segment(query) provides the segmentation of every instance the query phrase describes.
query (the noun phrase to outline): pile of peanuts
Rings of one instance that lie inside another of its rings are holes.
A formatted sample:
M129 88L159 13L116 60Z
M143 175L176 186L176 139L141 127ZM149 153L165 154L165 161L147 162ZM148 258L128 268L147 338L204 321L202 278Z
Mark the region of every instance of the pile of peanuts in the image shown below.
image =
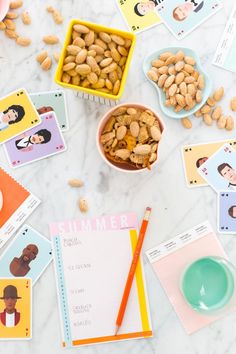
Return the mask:
M151 65L152 65L151 69L147 72L147 76L158 85L159 88L162 89L166 96L165 105L168 107L173 107L175 112L179 112L183 110L189 111L195 107L194 106L202 101L202 90L204 89L205 83L203 75L199 73L195 66L196 62L194 58L186 56L184 52L181 50L176 53L168 52L162 53L158 58L152 61Z
M107 159L116 164L127 167L129 169L139 169L146 168L151 169L151 165L157 158L157 154L158 144L161 138L162 131L158 120L151 111L132 107L121 106L114 111L105 125L100 139L103 146L104 152Z
M6 16L0 24L0 30L4 31L5 35L9 38L15 40L18 45L23 46L27 46L31 44L31 39L24 37L20 36L16 31L16 26L15 21L18 17L19 16L18 12L13 11L23 6L23 0L15 0L17 1L12 1L10 4L10 10L6 15ZM25 10L21 15L21 19L24 25L31 25L31 19L29 13Z
M212 126L213 122L216 121L217 127L220 129L225 129L229 131L234 130L234 120L231 115L227 116L223 113L221 106L217 103L224 97L224 88L220 86L213 94L213 95L208 98L206 102L194 115L198 118L202 118L204 123L209 126ZM192 128L192 123L188 118L184 118L181 120L183 126L188 129ZM232 111L236 111L236 98L231 99L231 107Z
M71 44L67 46L66 51L67 52L64 61L62 71L63 69L61 80L65 83L70 83L74 85L92 89L114 95L117 95L119 91L123 73L131 44L131 40L127 39L115 34L111 34L104 32L97 32L82 24L75 24L73 27Z

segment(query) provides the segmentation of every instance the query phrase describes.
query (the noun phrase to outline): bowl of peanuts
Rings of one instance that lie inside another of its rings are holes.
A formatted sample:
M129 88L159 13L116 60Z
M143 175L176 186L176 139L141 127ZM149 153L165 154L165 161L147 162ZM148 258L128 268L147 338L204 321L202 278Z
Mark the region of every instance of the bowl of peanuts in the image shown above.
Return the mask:
M211 79L203 69L198 56L194 51L188 48L180 47L169 47L155 52L145 58L143 65L143 70L145 75L148 80L155 88L158 92L162 111L169 117L177 119L181 119L193 114L201 108L210 95L212 87Z
M111 167L119 171L130 173L135 173L150 170L157 164L159 145L164 129L164 124L157 114L150 108L144 105L133 103L126 103L115 106L105 114L99 123L97 130L97 134L96 139L98 151L105 162Z
M0 21L2 21L6 15L8 11L10 4L10 0L0 0Z
M55 76L55 81L59 84L65 87L84 92L86 94L98 96L108 99L114 100L118 100L122 95L128 71L136 40L135 36L131 33L76 19L70 22L63 48L59 61Z

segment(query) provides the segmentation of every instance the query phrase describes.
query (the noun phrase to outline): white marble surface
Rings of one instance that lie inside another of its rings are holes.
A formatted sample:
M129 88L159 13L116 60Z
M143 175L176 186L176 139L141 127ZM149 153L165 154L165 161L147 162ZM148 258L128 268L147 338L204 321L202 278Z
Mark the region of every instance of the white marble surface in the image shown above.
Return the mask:
M166 129L161 146L160 160L156 169L149 173L134 175L126 175L110 169L101 159L95 146L95 132L99 120L108 108L102 105L76 98L73 92L67 90L70 130L64 134L68 147L67 152L15 170L12 174L17 178L42 200L42 204L27 221L49 238L48 223L52 220L82 217L76 205L79 196L86 196L90 205L89 216L126 211L136 211L141 221L145 205L153 206L153 213L144 247L144 251L208 218L216 229L216 195L210 187L188 189L185 183L180 151L182 144L203 142L234 137L234 132L230 133L206 126L196 118L193 122L194 128L189 131L184 129L178 121L169 119L161 114L156 93L145 79L141 69L143 59L145 55L163 47L181 45L195 49L201 57L204 66L211 76L215 87L224 84L226 95L223 104L225 111L229 113L228 101L236 92L236 76L230 73L213 66L211 62L228 17L234 4L233 0L225 0L223 9L179 43L163 25L151 29L138 35L137 42L122 102L133 101L145 103L158 111L165 121ZM0 96L23 86L30 92L54 89L58 87L53 81L53 73L56 66L49 72L42 72L34 58L41 49L46 48L41 39L44 34L58 33L62 42L68 21L75 17L126 30L126 26L113 0L64 0L58 1L24 0L24 8L30 11L33 21L30 27L23 26L17 19L17 27L21 33L32 38L33 44L27 48L18 47L0 32ZM153 325L154 335L152 339L91 346L70 350L71 353L96 354L100 353L139 354L170 354L174 353L191 354L233 354L236 350L236 312L191 336L186 335L179 321L149 264L145 264L145 268ZM33 311L33 340L21 342L8 341L0 344L0 353L9 354L40 354L45 353L58 354L64 351L60 346L60 328L53 268L51 264L34 288ZM236 264L236 242L234 236L221 235L219 238L232 261ZM49 3L62 11L65 20L63 26L56 26L45 8ZM70 189L67 184L68 178L79 177L85 181L85 187L80 190ZM0 152L1 165L8 166L2 146ZM53 53L53 48L48 50Z

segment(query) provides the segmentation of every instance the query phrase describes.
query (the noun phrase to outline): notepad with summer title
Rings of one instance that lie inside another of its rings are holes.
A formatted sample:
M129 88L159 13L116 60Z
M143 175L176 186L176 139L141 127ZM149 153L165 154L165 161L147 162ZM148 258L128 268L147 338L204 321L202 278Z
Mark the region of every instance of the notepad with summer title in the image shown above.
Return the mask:
M118 335L114 337L116 319L137 240L137 218L135 214L130 213L89 219L83 219L50 224L54 255L54 261L61 319L63 347L71 347L96 343L116 341L136 338L151 337L152 333L142 262L140 259L136 272L122 326Z

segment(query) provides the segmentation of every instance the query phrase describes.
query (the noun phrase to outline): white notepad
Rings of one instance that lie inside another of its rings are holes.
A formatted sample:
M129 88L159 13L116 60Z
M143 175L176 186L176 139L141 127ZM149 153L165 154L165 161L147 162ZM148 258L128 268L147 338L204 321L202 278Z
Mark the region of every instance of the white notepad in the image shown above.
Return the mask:
M70 222L60 223L61 231L55 232L55 224L51 227L51 231L53 244L56 275L62 324L63 345L67 347L103 342L145 337L150 337L152 333L143 272L141 262L139 262L122 325L118 335L114 337L116 319L118 312L137 239L137 233L134 227L137 225L134 214L122 214L122 221L126 220L126 226L122 228L122 223L118 223L120 215L89 220L83 224L71 222L72 227L66 228Z

